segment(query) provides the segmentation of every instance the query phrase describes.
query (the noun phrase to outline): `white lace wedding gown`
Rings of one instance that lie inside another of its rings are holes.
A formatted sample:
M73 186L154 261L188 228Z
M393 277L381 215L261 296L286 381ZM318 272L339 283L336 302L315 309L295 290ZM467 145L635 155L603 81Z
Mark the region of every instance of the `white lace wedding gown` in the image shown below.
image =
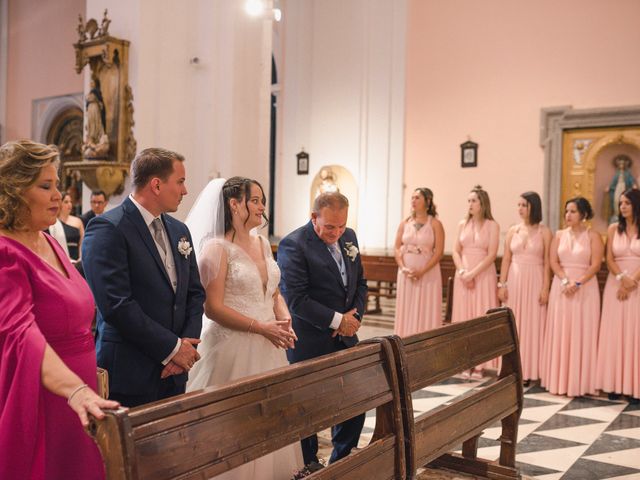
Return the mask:
M187 391L192 391L211 386L223 384L240 378L288 365L285 351L277 348L268 340L261 335L228 329L204 316L201 337L202 341L198 348L201 358L194 366L189 375ZM268 276L266 291L264 290L261 277L256 265L246 252L232 243L222 240L214 240L227 253L227 273L225 281L224 304L229 307L258 322L267 322L275 319L273 297L280 280L280 271L272 256L268 240L261 238ZM262 479L266 480L291 479L296 471L303 467L300 444L297 442L216 477L214 479L253 480ZM200 262L207 261L206 254Z

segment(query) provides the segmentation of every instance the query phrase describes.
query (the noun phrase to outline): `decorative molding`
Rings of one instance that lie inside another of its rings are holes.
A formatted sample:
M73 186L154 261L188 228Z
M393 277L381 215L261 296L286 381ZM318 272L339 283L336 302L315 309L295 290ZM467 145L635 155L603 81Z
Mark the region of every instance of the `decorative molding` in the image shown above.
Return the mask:
M640 105L634 106L574 110L572 106L562 106L545 108L541 109L540 130L540 145L544 151L544 203L545 217L550 228L558 229L560 225L560 215L556 206L560 204L562 192L562 151L564 130L601 127L615 127L636 126L640 125Z
M111 22L105 9L101 25L94 19L90 19L85 23L80 14L78 28L78 42L74 44L76 55L76 72L81 74L87 64L89 68L90 82L91 87L85 98L85 136L82 148L83 160L74 162L69 162L64 165L64 175L78 176L93 190L102 190L109 197L123 192L125 179L131 162L135 155L137 143L133 135L133 94L128 82L129 41L110 36L108 28Z

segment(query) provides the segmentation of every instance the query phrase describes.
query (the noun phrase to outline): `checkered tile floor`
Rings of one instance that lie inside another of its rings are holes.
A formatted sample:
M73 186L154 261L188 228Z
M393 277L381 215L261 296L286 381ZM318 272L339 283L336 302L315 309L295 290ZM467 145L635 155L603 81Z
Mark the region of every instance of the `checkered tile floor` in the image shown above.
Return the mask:
M524 408L519 425L517 454L516 459L522 475L541 480L585 480L608 479L624 480L640 479L640 406L589 397L573 399L549 394L539 387L530 387L525 392ZM414 415L418 415L446 403L472 389L481 388L485 382L454 377L417 392L413 395ZM484 432L479 442L478 457L493 460L499 457L499 438L501 430L499 423ZM375 412L368 412L361 440L362 447L370 440L375 424Z
M541 480L594 480L598 479L625 480L640 480L640 405L630 405L624 401L609 401L602 397L590 397L572 398L550 394L540 387L535 386L525 389L524 408L519 425L517 454L516 459L522 475ZM414 412L416 416L448 402L472 389L481 388L488 380L470 380L454 377L414 393L413 398ZM499 455L500 424L484 431L479 443L478 456L495 461ZM387 309L375 317L374 327L368 327L366 318L359 337L364 338L392 333L393 312ZM375 425L375 412L368 412L361 440L362 447L369 442Z

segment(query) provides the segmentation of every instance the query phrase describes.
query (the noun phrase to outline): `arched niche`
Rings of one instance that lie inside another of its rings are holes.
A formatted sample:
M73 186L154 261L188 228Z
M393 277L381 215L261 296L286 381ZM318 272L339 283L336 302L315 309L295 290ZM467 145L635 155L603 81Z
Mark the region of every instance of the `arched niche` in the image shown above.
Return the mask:
M358 188L355 179L349 170L342 166L338 165L325 165L320 168L314 177L311 184L310 195L310 212L313 207L315 199L319 194L329 191L338 191L347 197L349 201L349 212L347 226L357 231L358 193Z

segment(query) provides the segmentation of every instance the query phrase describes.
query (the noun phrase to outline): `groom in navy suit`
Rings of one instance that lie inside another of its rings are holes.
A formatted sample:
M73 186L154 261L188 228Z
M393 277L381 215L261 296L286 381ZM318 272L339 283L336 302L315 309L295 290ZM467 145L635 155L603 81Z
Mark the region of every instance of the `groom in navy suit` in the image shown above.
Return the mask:
M200 280L190 234L185 224L165 214L176 211L182 198L186 193L184 159L180 154L159 148L150 148L138 153L131 166L133 192L120 206L89 221L83 242L82 257L85 274L98 306L96 347L98 365L109 372L110 397L130 408L185 392L188 371L199 358L195 346L199 341L205 295Z
M286 301L292 316L292 326L298 338L294 348L287 351L289 361L293 363L336 352L355 345L358 341L356 333L359 328L367 297L367 287L360 258L357 239L354 231L346 227L348 212L348 199L337 191L319 195L315 200L310 222L285 237L279 244L277 259L281 272L280 290ZM332 427L333 450L329 463L334 462L348 455L358 442L365 418L363 414ZM317 456L318 446L316 434L301 441L305 464L311 472L320 467Z

